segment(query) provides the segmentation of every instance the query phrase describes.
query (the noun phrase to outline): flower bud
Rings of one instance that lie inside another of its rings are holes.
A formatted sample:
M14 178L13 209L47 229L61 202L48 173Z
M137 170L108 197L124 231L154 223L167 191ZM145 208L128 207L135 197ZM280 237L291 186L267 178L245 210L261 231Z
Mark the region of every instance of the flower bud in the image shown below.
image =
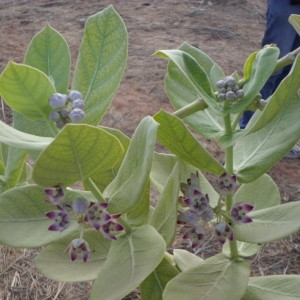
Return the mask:
M241 88L240 90L236 91L236 95L238 99L240 99L244 97L244 92Z
M220 80L216 82L216 86L219 90L223 88L225 88L226 84L226 81L224 80Z
M83 198L79 198L75 200L74 200L72 204L72 207L75 213L80 214L81 214L85 213L87 209L89 206L89 201L87 199Z
M72 102L77 99L81 99L81 100L83 99L82 95L79 91L75 90L71 90L73 91L70 91L69 96L70 101L72 101Z
M61 119L61 115L56 111L52 111L49 115L50 120L55 121L59 121Z
M234 77L230 76L227 76L225 80L227 88L228 87L232 87L236 85L236 81Z
M58 109L62 108L66 105L67 101L67 96L63 94L57 93L55 93L50 97L48 101L49 101L49 105L54 109Z
M77 99L73 101L72 104L72 108L74 109L76 108L83 109L85 105L84 101L80 99Z
M79 108L74 108L76 109L72 109L69 114L69 118L71 122L76 123L80 123L83 119L85 115L84 111L83 110Z
M226 94L226 100L231 101L235 100L237 98L236 94L232 91L228 91Z

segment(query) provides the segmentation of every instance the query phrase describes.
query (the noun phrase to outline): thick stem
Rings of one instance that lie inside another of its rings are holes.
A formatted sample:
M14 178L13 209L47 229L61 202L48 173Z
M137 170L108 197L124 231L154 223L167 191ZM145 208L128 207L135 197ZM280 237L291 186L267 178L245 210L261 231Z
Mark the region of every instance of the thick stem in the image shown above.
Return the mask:
M286 66L292 64L296 58L298 54L299 52L300 54L300 47L295 50L287 54L278 60L274 70L273 73L274 73Z
M199 98L193 102L183 107L175 112L174 115L182 119L198 111L200 111L205 109L208 107L206 103L201 99Z
M226 148L225 155L225 167L228 174L231 175L233 174L233 146L229 146L231 147ZM225 134L231 135L232 134L232 130L230 114L229 114L225 116L224 115ZM239 256L237 247L237 243L236 240L232 240L234 241L229 241L230 250L232 259L233 258L237 258ZM232 206L233 196L232 194L228 194L226 198L226 211L230 211Z

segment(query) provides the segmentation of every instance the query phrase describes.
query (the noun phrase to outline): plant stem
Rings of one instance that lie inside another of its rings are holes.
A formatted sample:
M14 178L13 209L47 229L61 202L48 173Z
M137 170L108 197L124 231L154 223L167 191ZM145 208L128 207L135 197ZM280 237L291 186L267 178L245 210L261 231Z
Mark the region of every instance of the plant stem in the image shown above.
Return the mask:
M274 73L286 66L292 64L295 60L298 54L299 52L300 54L300 47L295 50L287 54L278 60L274 70L273 73Z
M196 112L206 109L209 106L202 100L204 99L199 98L193 102L183 107L175 112L174 115L182 119Z
M226 148L225 153L225 167L227 171L228 174L231 175L233 174L233 146L230 146ZM226 114L228 115L224 116L225 134L230 135L233 133L232 128L230 114ZM234 241L229 241L230 250L232 259L233 258L237 258L239 256L237 246L236 240L232 240ZM226 196L226 211L230 211L232 206L233 196L234 195L230 194Z

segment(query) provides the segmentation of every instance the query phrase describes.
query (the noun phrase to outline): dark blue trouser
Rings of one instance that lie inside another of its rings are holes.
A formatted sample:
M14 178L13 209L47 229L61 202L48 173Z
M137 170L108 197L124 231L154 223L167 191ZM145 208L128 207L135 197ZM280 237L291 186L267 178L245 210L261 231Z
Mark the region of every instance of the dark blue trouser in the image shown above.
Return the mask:
M268 0L267 4L266 21L266 28L262 42L262 46L269 44L276 44L280 51L280 57L281 57L294 50L300 46L300 37L288 21L289 16L292 14L300 14L300 5L291 5L289 0ZM274 74L270 77L261 91L262 97L263 99L267 99L271 95L272 95L283 78L287 75L290 70L291 66L287 66ZM245 128L253 113L252 111L246 111L240 120L240 128Z

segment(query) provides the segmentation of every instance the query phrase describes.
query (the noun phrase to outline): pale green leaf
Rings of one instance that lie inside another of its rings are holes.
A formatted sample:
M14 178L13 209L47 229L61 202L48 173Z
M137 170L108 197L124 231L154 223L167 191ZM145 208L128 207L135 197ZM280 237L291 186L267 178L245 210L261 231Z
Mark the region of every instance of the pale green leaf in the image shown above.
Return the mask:
M202 98L207 104L213 108L219 108L219 106L215 99L208 76L202 68L198 63L191 55L186 52L176 49L174 50L162 50L155 53L156 56L160 56L168 58L173 62L188 81L194 88L194 90L197 94L198 98Z
M6 186L7 189L14 187L19 183L19 180L23 171L23 168L26 161L27 155L25 151L24 153L24 150L17 148L13 147L9 147L8 157L7 162L5 168L5 174L4 174Z
M85 264L79 256L76 261L71 262L70 259L69 254L66 250L73 239L79 238L79 233L72 234L65 238L52 243L45 248L34 260L37 268L45 277L58 281L70 282L87 281L96 279L106 260L111 243L111 241L95 230L86 230L83 236L84 240L88 242L91 252L87 262Z
M270 99L263 112L250 130L251 133L240 139L234 148L234 169L240 182L249 182L254 180L266 172L285 156L287 153L296 143L300 137L300 124L298 121L300 110L300 99L297 92L300 87L299 79L300 75L300 57L298 56L290 73L281 83L276 91Z
M245 257L250 257L254 255L262 248L263 244L256 244L237 241L237 249L240 256ZM227 242L223 245L222 252L223 253L226 255L230 256L231 255L230 244L229 246L229 241L225 241Z
M131 210L142 200L142 196L148 183L156 137L158 125L151 117L146 117L140 122L133 135L129 147L123 161L115 178L104 191L104 196L110 199L110 212L119 213L129 212Z
M123 21L111 5L109 7L88 18L86 22L83 39L80 49L73 81L72 88L81 91L84 97L86 105L85 110L86 114L85 118L85 122L90 124L97 125L102 118L109 106L120 82L126 65L127 57L127 31Z
M174 258L177 268L182 272L187 271L187 270L195 267L202 263L203 263L203 259L202 259L198 256L186 250L182 249L174 249Z
M243 89L245 94L243 98L239 101L234 102L232 105L228 106L228 112L233 113L238 113L246 109L248 105L252 102L254 98L260 91L269 77L271 76L276 65L279 54L279 48L272 46L268 45L258 52L257 52L253 60L251 59L245 62L252 65L245 68L251 68L246 73L248 79L248 73L249 71L251 75L248 81L245 82Z
M46 25L39 33L34 36L29 45L25 57L24 63L38 69L44 73L50 78L53 83L55 87L57 92L64 93L66 94L67 92L69 81L69 77L71 61L69 48L67 43L63 36L55 30L50 26L50 25Z
M88 125L82 124L67 124L50 145L43 151L36 162L33 171L33 178L35 182L43 186L53 186L60 184L67 186L71 185L77 181L85 181L94 173L98 170L102 172L112 168L120 156L123 152L123 148L117 138L102 129Z
M0 93L4 100L10 107L31 120L43 119L49 119L49 113L51 112L51 108L48 103L49 97L56 91L50 79L42 72L35 68L25 65L9 62L0 77ZM50 119L49 122L53 123Z
M151 225L161 234L165 241L168 247L173 242L177 225L177 211L179 190L180 180L179 182L180 168L180 164L178 161L175 165L167 181L164 189L159 199L151 216L149 223Z
M245 224L239 225L233 225L235 237L238 240L250 243L264 243L280 239L289 235L299 230L300 228L300 202L291 202L289 203L275 206L270 208L259 209L247 214L253 219L253 222Z
M158 132L158 139L160 143L174 153L178 158L199 169L205 171L215 174L219 175L225 172L224 167L213 157L209 153L201 144L192 134L186 127L181 120L165 111L162 110L154 116L154 119L160 124Z
M55 207L43 202L48 197L46 197L42 188L35 185L26 185L28 186L19 187L8 190L0 195L0 242L7 245L14 247L32 248L41 246L62 238L73 232L78 230L77 222L72 222L68 229L62 232L57 232L49 231L48 228L52 222L44 215L45 213L56 209Z
M1 121L0 122L0 142L8 145L27 150L42 150L46 148L53 140L53 138L47 137L42 137L29 134L25 133L14 128L8 125Z
M295 14L291 14L289 18L289 21L292 25L298 34L299 36L300 34L300 16Z
M246 184L242 184L235 194L233 200L234 203L239 202L244 202L250 204L254 206L254 210L258 210L281 204L281 198L279 188L270 176L265 174L257 179L251 182Z
M121 299L129 293L145 280L145 279L159 264L163 258L166 247L163 238L156 232L154 228L148 225L145 225L132 230L132 232L125 236L119 238L117 241L113 241L106 261L94 283L91 294L91 300Z
M233 260L222 254L219 254L204 261L193 268L188 269L178 275L167 284L163 295L163 300L179 300L183 299L196 300L222 300L226 299L235 300L240 300L246 289L250 272L249 263L241 259Z
M140 286L141 299L145 300L162 300L162 295L165 287L168 281L175 277L179 272L166 258L163 258L163 259L156 269L144 280Z
M242 298L242 300L295 300L299 300L300 290L300 275L269 275L271 276L250 277L247 290L245 294Z

